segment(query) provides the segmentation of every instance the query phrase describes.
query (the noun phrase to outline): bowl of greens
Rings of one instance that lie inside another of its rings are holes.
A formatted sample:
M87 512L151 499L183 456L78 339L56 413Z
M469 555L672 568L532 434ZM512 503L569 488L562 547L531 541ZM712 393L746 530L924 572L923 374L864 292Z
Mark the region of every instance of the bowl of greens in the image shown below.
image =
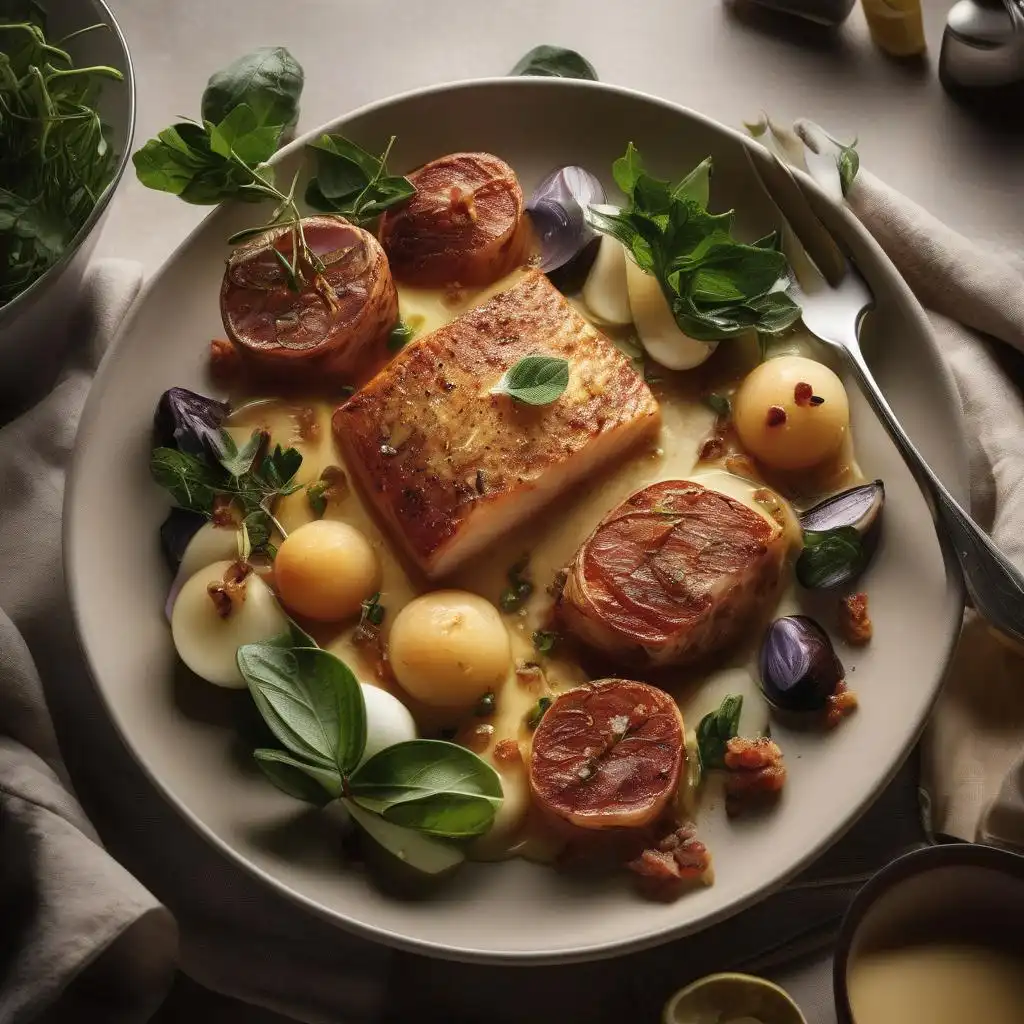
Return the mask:
M128 160L135 121L135 87L131 59L122 33L104 0L0 0L0 369L22 361L30 344L36 354L44 344L59 345L67 316L101 220Z

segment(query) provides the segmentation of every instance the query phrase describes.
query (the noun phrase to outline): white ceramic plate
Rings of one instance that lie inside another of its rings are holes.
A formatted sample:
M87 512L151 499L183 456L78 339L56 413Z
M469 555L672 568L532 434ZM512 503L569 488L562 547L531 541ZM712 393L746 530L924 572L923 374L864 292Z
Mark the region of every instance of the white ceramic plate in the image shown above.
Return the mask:
M844 656L861 709L831 735L776 731L791 771L784 798L774 814L730 823L720 811L702 816L701 835L715 853L716 884L665 906L640 900L625 880L594 886L521 861L469 865L439 898L413 903L386 898L341 862L334 835L319 817L273 789L252 767L237 720L246 698L198 686L178 669L162 607L168 582L156 536L167 503L147 474L151 420L157 397L173 384L209 391L204 369L209 339L222 335L217 299L229 233L254 221L253 207L214 211L149 284L99 373L84 413L65 512L66 572L77 623L96 684L129 748L165 795L203 834L265 882L341 925L380 941L454 958L510 962L554 962L610 955L698 930L767 894L837 838L870 803L909 751L936 695L959 623L962 601L959 583L948 572L924 501L897 454L859 396L851 393L856 444L864 473L885 479L888 496L884 537L868 579L877 635L867 650ZM743 136L673 104L603 85L544 79L502 79L434 88L379 103L325 126L377 150L391 133L399 136L390 165L399 171L457 150L492 150L515 167L527 192L550 169L570 162L584 165L608 179L611 163L632 139L656 174L675 177L711 153L715 163L713 202L719 208L736 206L741 233L753 238L775 227L775 216L746 167ZM821 215L848 243L878 299L877 311L866 324L865 346L894 406L936 470L959 495L966 478L957 399L919 308L884 255L851 216L820 195ZM298 140L280 156L284 165L296 165L305 140Z

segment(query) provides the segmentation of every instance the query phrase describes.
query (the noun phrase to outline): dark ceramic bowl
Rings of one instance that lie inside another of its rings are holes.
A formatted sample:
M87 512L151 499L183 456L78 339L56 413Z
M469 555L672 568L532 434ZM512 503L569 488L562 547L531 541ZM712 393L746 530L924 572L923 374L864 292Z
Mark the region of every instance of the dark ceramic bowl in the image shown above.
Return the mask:
M838 1024L856 1024L851 1008L848 987L849 968L861 952L875 948L940 939L999 946L1019 940L1021 923L1024 919L1024 856L995 848L964 843L926 847L901 856L874 875L857 894L842 923L833 960L834 994Z

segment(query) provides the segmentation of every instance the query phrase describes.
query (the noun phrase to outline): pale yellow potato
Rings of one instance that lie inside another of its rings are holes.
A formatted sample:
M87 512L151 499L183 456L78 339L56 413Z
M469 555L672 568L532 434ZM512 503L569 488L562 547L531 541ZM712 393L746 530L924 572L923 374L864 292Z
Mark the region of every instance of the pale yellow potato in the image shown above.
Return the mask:
M482 597L466 591L442 590L420 596L404 607L395 618L389 638L389 659L398 681L409 694L426 704L444 707L469 707L489 690L496 690L510 672L512 657L509 635L496 608Z
M274 562L274 582L282 603L292 612L316 621L333 622L352 617L360 611L360 605L380 588L381 568L376 552L364 534L347 523L325 519L304 524L296 529L282 542Z
M782 470L801 470L817 466L837 453L849 429L849 408L847 394L840 378L825 365L809 358L789 355L770 359L756 367L743 381L733 399L733 418L741 443L747 451L767 466ZM809 385L815 399L823 399L820 403L797 397L798 385Z
M233 562L227 559L207 566L189 578L176 598L172 611L171 624L173 641L180 658L195 674L218 686L244 689L246 684L236 664L236 649L242 645L267 640L284 632L288 627L288 620L268 586L254 572L245 579L244 599L234 601L229 615L221 617L208 591L208 585L222 581Z

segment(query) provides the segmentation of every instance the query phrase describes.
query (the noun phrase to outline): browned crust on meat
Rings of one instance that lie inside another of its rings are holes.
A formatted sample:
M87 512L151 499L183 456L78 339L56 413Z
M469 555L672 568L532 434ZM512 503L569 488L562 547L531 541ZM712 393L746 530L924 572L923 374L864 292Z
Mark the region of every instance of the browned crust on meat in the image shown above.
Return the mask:
M272 378L317 388L346 383L357 376L359 366L382 348L398 317L398 297L383 249L373 235L337 216L309 217L302 222L308 243L327 266L320 275L305 267L306 282L299 292L289 290L287 276L273 249L292 259L292 237L289 227L277 228L236 249L228 261L219 298L224 328L240 356L244 367L262 379Z
M661 813L677 789L682 763L683 748L682 719L671 696L652 686L632 680L612 679L597 681L561 694L546 712L534 734L530 762L530 784L535 801L547 813L582 828L593 829L649 826Z
M527 260L530 239L521 187L512 168L499 158L487 153L455 153L434 160L408 175L418 192L399 209L385 213L378 232L397 280L423 287L443 287L455 283L481 286L493 283Z
M773 593L779 581L781 529L734 498L691 481L663 481L638 491L606 516L578 552L570 568L559 611L567 626L585 641L629 663L676 664L713 652L739 633L763 597ZM743 576L748 593L735 601L713 592L720 581Z
M334 413L333 428L348 464L414 560L429 572L431 561L488 502L507 500L517 492L532 490L541 478L576 455L600 435L643 420L638 436L655 432L660 422L659 408L649 390L614 346L574 310L543 275L532 270L515 286L435 332L412 341L389 365ZM538 351L570 360L570 388L555 402L537 408L490 392L503 373L523 357Z

